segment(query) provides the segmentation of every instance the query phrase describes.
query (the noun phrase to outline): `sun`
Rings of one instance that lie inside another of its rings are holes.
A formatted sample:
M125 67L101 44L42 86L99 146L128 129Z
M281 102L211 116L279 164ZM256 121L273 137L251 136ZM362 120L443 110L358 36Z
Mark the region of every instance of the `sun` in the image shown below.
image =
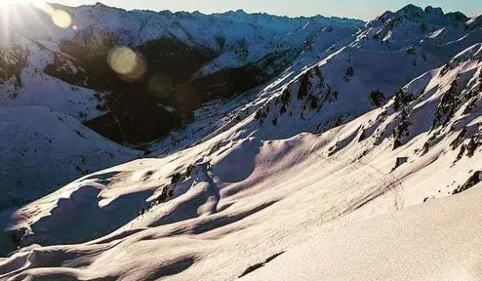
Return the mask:
M51 17L52 22L57 26L61 28L68 28L72 26L72 18L70 14L65 11L59 9L55 9L52 5L47 4L45 0L0 0L0 15L4 20L9 20L13 14L19 14L18 4L30 4L34 7L42 11ZM26 10L32 10L28 6Z
M42 7L40 6L46 5L46 0L0 0L0 12L4 13L4 14L8 12L12 12L12 9L14 9L20 4L30 4L37 7Z
M50 19L52 24L46 27L44 30L54 33L56 28L68 29L69 28L74 31L78 31L78 27L75 23L74 25L72 16L69 12L62 9L56 8L56 6L48 4L45 0L0 0L0 44L10 42L14 36L16 27L17 26L22 24L22 20L26 17L37 17L42 13L46 14ZM49 23L39 20L39 24L45 25Z
M13 4L28 4L26 3L35 4L40 4L45 2L46 1L38 0L1 0L0 3L0 8L8 7L9 6Z

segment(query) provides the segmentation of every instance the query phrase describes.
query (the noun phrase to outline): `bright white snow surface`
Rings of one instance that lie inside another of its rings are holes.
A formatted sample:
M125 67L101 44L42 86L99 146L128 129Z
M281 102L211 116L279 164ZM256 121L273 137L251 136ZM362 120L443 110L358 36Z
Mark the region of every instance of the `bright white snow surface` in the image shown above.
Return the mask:
M262 268L239 280L284 280L391 280L395 281L410 280L480 280L482 259L480 252L482 245L482 218L481 214L482 186L478 186L477 190L470 191L463 195L441 200L412 208L402 213L383 217L332 230L315 233L309 240L291 249Z
M1 240L7 250L19 249L0 261L0 280L234 280L242 276L248 280L480 280L480 202L482 195L480 185L471 185L469 179L482 169L482 73L480 29L455 34L434 49L422 44L410 52L403 32L391 29L383 36L395 39L392 50L378 39L371 39L373 26L388 27L392 25L375 21L368 25L348 47L337 50L311 67L296 65L266 87L242 97L252 101L241 105L211 103L196 114L205 118L190 125L187 132L199 130L201 134L191 139L181 132L176 133L189 148L175 152L167 141L153 145L155 154L166 155L157 159L141 159L88 175L47 196L16 210L10 210L0 214L0 223L8 230ZM374 106L369 94L376 89L386 93L381 106ZM220 105L223 113L229 122L219 122L215 111ZM440 25L440 17L430 14L426 24ZM435 30L426 30L426 37L440 38L445 32L433 34ZM402 20L402 27L420 28L409 20ZM354 66L354 75L345 78L346 68ZM204 121L208 124L217 131L203 130ZM420 12L413 7L401 13ZM423 52L432 49L425 62Z

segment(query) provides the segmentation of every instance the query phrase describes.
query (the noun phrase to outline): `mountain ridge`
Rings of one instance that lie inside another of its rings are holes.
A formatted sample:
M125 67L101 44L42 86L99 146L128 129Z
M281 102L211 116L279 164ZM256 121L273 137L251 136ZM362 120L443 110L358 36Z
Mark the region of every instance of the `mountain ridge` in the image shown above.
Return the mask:
M166 13L170 14L174 14L178 13L181 14L208 15L216 15L237 14L255 16L267 16L280 18L297 19L307 19L321 17L321 18L349 20L352 20L360 22L365 22L359 19L347 17L325 16L318 14L311 16L293 16L272 14L267 12L247 12L243 9L229 10L223 12L219 12L205 13L197 10L195 11L181 11L161 10L157 11L150 9L134 9L128 10L120 8L113 6L109 6L100 2L90 5L69 6L62 4L57 4L52 2L51 4L72 8L99 6L99 7L110 8L118 9L126 11L141 11L156 12L161 14Z
M144 158L88 174L48 195L0 215L0 223L6 230L0 237L1 248L12 254L7 258L0 258L0 280L46 279L89 280L152 280L162 278L170 280L261 280L275 271L281 279L294 273L275 269L284 264L294 267L312 251L301 254L296 249L300 243L317 252L311 262L321 265L331 253L318 243L321 235L341 245L347 241L362 249L356 238L364 237L364 227L383 236L395 233L380 226L378 217L383 214L389 223L397 225L399 216L404 217L404 235L386 241L404 241L406 248L426 246L430 249L440 249L442 239L431 240L432 219L426 224L410 219L438 217L437 207L452 206L460 213L469 214L475 201L470 196L479 196L482 159L482 29L476 18L464 21L412 18L399 18L404 12L378 18L347 34L328 27L298 26L289 38L303 38L307 34L315 34L303 43L304 47L293 59L281 64L290 54L270 56L259 61L260 68L272 71L272 75L239 94L219 99L204 100L200 108L193 111L193 120L174 130L162 139L149 143ZM367 264L362 280L382 277L391 279L412 280L412 274L401 275L399 271L381 271L379 264ZM383 258L388 269L413 264L393 257L384 248L370 247L370 251ZM480 244L478 228L469 233L474 245ZM342 260L352 265L365 257L354 255ZM456 255L462 264L474 264L468 255ZM321 271L306 280L330 280ZM429 229L421 245L416 238L423 229ZM463 225L478 222L480 218L468 215ZM242 72L238 81L247 82L250 72ZM343 229L349 229L349 237L338 237ZM89 143L94 145L111 143L105 140ZM432 14L441 15L438 9L427 9ZM345 272L357 271L357 267L349 266ZM92 92L81 90L81 94L96 96ZM424 260L428 267L437 261ZM278 71L274 71L275 65L285 65ZM441 275L429 272L427 278ZM423 9L406 8L416 13ZM143 110L153 102L148 99ZM22 78L31 72L21 71ZM337 279L344 280L345 275L337 275ZM428 202L427 206L413 207ZM471 205L460 204L469 200Z

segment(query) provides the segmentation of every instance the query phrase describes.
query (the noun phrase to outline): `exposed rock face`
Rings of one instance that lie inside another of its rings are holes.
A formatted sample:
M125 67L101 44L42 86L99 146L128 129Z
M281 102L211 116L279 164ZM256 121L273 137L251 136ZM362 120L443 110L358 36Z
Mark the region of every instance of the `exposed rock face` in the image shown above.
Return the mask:
M453 194L458 194L470 189L482 181L482 171L477 171L468 179L466 183L465 183L454 191Z

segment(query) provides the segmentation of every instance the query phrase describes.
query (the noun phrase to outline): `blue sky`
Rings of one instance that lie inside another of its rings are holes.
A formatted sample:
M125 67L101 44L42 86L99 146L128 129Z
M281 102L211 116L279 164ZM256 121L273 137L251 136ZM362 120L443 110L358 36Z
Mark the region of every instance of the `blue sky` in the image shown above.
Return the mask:
M205 13L220 12L230 10L243 9L248 12L265 12L279 15L298 16L302 15L309 16L319 14L329 16L341 16L359 18L366 20L372 19L387 10L396 10L410 3L424 7L429 5L438 7L442 7L446 11L454 11L459 10L470 16L474 16L482 13L482 0L414 0L410 1L400 0L142 0L138 1L134 0L103 0L102 3L111 6L121 7L127 9L141 9L182 11L194 11L198 10ZM92 4L100 0L52 0L56 2L74 6L84 4Z

